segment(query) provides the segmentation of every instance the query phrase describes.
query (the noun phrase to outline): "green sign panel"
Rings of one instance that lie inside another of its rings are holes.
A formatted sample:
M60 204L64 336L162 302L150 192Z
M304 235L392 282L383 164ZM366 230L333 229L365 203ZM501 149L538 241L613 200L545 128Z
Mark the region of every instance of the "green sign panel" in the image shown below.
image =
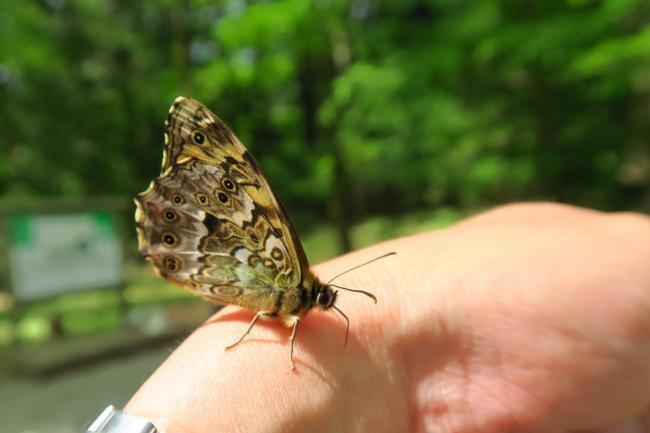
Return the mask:
M120 245L116 232L112 214L107 212L90 212L86 213L51 215L20 215L10 217L8 222L10 245L10 267L13 292L19 300L35 300L67 292L116 285L122 281L122 257Z

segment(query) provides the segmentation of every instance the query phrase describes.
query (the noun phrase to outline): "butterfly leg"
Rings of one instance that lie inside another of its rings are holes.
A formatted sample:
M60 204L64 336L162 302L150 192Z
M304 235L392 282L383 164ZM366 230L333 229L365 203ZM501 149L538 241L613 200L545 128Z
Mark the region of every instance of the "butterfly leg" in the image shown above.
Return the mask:
M265 314L264 312L257 312L256 314L250 323L247 329L243 335L234 343L226 347L225 350L228 350L234 347L240 343L249 333L257 321L261 316Z
M290 357L291 369L295 371L295 366L293 358L294 348L294 343L296 336L298 325L300 321L300 317L298 316L295 316L291 317L291 322L293 322L292 327L292 331L290 339Z

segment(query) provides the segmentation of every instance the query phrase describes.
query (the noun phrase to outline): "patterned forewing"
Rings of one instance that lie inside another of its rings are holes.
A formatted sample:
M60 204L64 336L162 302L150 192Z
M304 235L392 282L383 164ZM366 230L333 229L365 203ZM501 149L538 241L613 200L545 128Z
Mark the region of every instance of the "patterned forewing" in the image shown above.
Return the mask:
M302 248L275 195L256 163L226 125L198 102L178 97L166 122L165 147L161 176L150 185L149 189L136 197L136 221L140 250L155 267L159 275L205 298L221 304L234 304L258 310L273 311L283 290L298 285L307 265ZM198 132L203 137L192 137Z
M299 286L301 278L309 275L309 267L304 251L295 231L275 193L261 170L260 166L225 123L199 102L188 98L178 97L172 106L165 124L165 144L162 171L163 176L191 160L196 160L215 167L222 167L226 173L250 198L259 217L265 219L274 235L286 247L289 265L284 274L289 286ZM196 132L203 134L205 139L201 144L193 138Z

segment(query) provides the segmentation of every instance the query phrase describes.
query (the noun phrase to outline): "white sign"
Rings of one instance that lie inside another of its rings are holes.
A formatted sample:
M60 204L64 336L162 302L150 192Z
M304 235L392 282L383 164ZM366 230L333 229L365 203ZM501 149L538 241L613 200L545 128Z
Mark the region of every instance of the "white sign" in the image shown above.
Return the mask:
M119 285L122 280L122 257L120 244L117 238L112 214L108 212L88 212L90 213L55 215L23 215L10 217L8 222L10 238L10 267L13 292L19 300L35 300L66 292Z

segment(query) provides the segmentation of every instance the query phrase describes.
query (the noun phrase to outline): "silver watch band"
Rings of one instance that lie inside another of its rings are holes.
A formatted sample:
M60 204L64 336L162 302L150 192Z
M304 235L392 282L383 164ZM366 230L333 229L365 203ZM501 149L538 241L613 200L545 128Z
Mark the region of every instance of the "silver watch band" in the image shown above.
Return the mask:
M143 418L127 414L110 405L88 426L84 433L162 433L150 422Z

